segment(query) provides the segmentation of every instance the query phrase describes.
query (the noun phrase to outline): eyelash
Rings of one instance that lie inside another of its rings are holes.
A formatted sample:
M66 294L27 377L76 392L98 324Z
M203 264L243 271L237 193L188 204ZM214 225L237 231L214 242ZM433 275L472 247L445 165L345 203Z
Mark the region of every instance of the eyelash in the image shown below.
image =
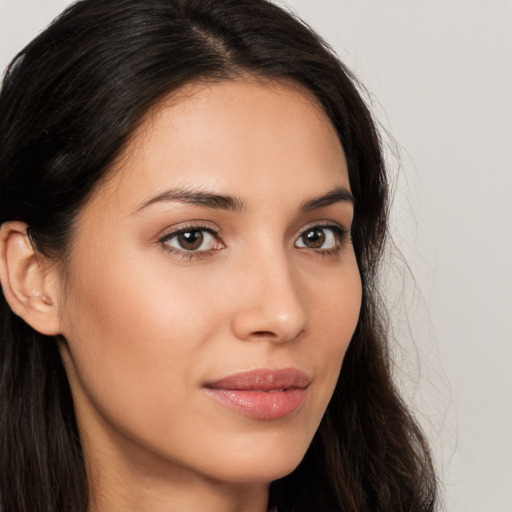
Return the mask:
M168 242L181 234L196 232L205 232L213 236L218 241L220 237L220 232L212 228L211 226L203 224L189 224L181 227L166 234L158 240L158 243L163 246L166 251L184 259L189 259L189 260L207 257L215 251L224 247L224 245L221 241L223 247L209 249L201 251L180 249L169 245Z
M191 224L179 228L166 234L157 241L169 253L184 259L201 259L209 256L215 251L224 248L225 246L220 237L220 231L213 229L211 226L202 224ZM301 249L321 255L324 257L334 256L340 253L343 245L346 241L350 241L350 231L337 224L326 223L322 224L315 224L305 227L298 236L294 244L295 247ZM193 232L206 232L215 238L216 243L221 242L222 247L214 247L203 251L181 249L169 245L168 242L179 235ZM307 233L315 230L330 230L333 234L335 238L335 246L330 249L315 249L304 246L297 246L296 243Z
M306 247L298 247L301 249L305 249L306 251L321 255L324 258L338 255L341 251L345 243L351 241L350 230L347 229L337 224L326 223L322 224L315 224L308 226L304 229L301 232L297 238L296 242L307 233L316 230L329 230L333 232L335 244L333 248L329 249L319 249L317 250Z

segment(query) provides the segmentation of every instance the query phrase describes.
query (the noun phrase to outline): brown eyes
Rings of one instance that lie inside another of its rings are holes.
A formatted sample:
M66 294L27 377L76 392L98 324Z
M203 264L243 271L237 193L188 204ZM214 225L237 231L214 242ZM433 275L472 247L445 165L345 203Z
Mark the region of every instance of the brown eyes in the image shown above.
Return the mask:
M330 249L334 247L336 243L336 240L334 236L332 231L325 228L313 228L308 230L301 235L297 241L295 245L299 247L304 247L312 249L323 249L328 248ZM324 246L325 243L327 247Z
M176 241L176 245L180 248L188 251L192 251L199 250L203 244L207 246L206 249L204 247L202 250L209 250L215 241L212 235L204 230L199 231L194 231L182 232L175 236Z
M184 228L170 233L159 241L172 253L176 253L183 256L202 256L206 255L211 251L225 248L224 243L220 240L218 232L210 228L198 226ZM302 232L295 242L295 247L313 250L324 254L336 252L340 250L344 238L347 237L347 231L339 225L323 225L311 227Z
M336 253L340 251L344 240L349 238L349 231L338 225L332 225L328 225L318 226L314 226L304 231L295 242L295 247L310 249L321 253L325 255Z
M169 234L161 240L169 249L173 250L189 252L205 252L210 250L223 248L225 246L218 239L218 234L211 229L207 228L188 228Z

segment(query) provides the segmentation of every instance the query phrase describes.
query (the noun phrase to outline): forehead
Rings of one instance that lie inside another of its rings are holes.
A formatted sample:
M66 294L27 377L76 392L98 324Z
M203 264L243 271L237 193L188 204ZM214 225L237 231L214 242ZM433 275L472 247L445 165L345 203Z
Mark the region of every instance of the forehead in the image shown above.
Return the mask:
M252 81L247 80L188 85L170 95L152 110L134 133L113 168L105 188L123 195L134 206L145 194L149 196L165 186L197 186L240 195L265 195L276 191L298 193L300 188L312 195L337 186L349 187L348 174L344 154L335 129L321 107L311 94L295 84Z

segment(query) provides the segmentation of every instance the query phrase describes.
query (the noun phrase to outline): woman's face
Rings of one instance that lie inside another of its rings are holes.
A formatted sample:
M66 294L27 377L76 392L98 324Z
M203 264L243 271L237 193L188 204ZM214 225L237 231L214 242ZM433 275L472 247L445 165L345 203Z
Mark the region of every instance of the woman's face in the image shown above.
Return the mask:
M60 313L62 335L61 351L76 404L76 411L88 463L101 474L107 464L145 474L171 472L233 482L267 482L283 476L296 468L311 441L334 390L345 352L357 323L361 299L360 277L349 235L353 213L347 169L342 147L327 117L309 95L287 85L234 81L207 85L188 86L152 112L134 136L107 181L98 188L77 218L76 232L63 280Z

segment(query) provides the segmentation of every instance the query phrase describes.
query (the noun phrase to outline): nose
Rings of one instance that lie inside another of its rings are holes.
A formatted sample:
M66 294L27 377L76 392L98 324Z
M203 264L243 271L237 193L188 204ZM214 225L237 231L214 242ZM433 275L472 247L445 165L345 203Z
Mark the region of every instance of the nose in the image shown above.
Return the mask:
M300 281L284 257L267 258L264 262L255 260L245 270L238 278L239 286L237 287L236 308L232 323L233 332L240 340L252 340L263 339L275 342L282 342L291 341L297 338L307 329L308 319L304 293Z

